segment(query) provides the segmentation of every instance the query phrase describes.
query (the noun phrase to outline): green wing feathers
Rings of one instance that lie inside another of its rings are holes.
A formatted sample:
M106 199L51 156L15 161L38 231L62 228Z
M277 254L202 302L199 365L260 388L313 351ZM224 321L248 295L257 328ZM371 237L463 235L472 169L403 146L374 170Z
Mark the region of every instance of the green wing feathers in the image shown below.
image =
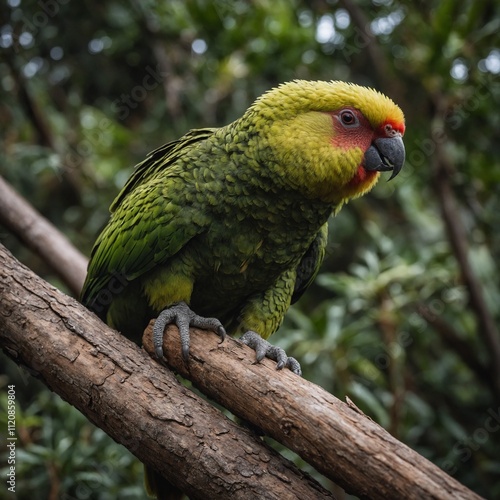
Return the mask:
M146 159L137 166L133 174L111 206L112 215L108 224L98 238L93 249L86 279L81 295L82 303L94 310L104 319L107 310L95 302L109 302L108 295L119 291L119 283L123 286L150 271L157 266L166 262L180 250L195 236L204 230L209 224L208 218L193 207L183 205L183 194L185 186L179 172L189 170L189 165L179 165L179 159L186 157L186 151L212 135L213 129L203 129L190 132L181 139L170 143L150 153Z
M327 245L328 233L328 225L326 222L321 228L313 242L302 258L296 270L296 277L294 289L291 301L292 304L296 302L304 293L314 280L324 259Z
M120 206L126 196L136 188L147 182L150 178L155 177L166 171L180 159L185 155L188 149L211 136L216 129L210 128L192 130L185 134L182 138L168 143L158 148L147 155L146 159L137 165L127 182L110 207L110 211L113 212Z

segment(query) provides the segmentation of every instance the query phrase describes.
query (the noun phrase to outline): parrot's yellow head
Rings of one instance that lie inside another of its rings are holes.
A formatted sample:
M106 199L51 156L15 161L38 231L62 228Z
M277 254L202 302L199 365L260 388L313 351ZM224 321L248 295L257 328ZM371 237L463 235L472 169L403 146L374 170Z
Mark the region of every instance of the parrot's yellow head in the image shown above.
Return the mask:
M262 95L249 109L243 118L258 138L258 148L267 161L273 163L278 176L292 188L300 190L305 196L331 203L339 207L350 198L362 195L374 186L382 171L392 171L391 179L402 169L405 153L402 137L405 129L403 112L391 99L372 89L340 81L325 82L296 80L282 85Z

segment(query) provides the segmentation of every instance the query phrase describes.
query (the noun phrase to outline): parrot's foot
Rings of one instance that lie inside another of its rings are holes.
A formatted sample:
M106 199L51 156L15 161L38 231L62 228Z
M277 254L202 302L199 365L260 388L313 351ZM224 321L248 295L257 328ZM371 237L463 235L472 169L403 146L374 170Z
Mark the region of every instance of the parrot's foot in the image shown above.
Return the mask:
M215 331L221 338L221 342L225 339L226 333L224 328L220 321L215 318L206 318L199 316L193 312L185 302L179 302L164 310L160 313L155 322L153 328L153 343L156 355L159 359L163 359L163 339L165 327L169 324L174 323L178 328L180 333L182 353L184 360L188 360L190 341L190 334L189 330L190 326Z
M281 347L274 346L264 339L258 334L252 331L248 331L240 337L240 341L255 350L257 362L259 362L265 357L269 358L277 362L277 369L280 370L285 367L289 368L294 373L300 376L302 375L300 364L295 358L287 356L286 352Z

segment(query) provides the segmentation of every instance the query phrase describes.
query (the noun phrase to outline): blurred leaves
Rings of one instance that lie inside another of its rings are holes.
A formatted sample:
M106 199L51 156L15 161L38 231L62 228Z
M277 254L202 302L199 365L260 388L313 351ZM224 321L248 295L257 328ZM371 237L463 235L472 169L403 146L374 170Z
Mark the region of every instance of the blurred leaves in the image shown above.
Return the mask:
M288 315L275 341L301 361L305 376L343 399L348 395L355 404L399 438L485 497L500 496L500 421L498 403L486 375L492 355L478 329L478 319L442 219L433 170L438 149L443 151L453 168L446 173L458 201L457 217L467 231L468 257L495 323L499 325L500 197L500 78L500 6L491 1L400 2L392 0L239 1L95 2L8 0L0 15L0 173L87 254L108 216L108 206L134 167L147 152L195 127L224 125L240 115L256 96L278 83L295 78L348 80L378 88L400 103L407 117L407 164L397 179L388 184L384 178L370 195L351 202L331 223L328 255L318 280ZM6 359L6 381L18 384L18 431L24 435L19 447L19 499L67 494L79 498L136 498L142 493L141 471L133 457L38 384L27 383ZM46 266L4 230L0 230L0 238L20 259L45 278L61 286Z

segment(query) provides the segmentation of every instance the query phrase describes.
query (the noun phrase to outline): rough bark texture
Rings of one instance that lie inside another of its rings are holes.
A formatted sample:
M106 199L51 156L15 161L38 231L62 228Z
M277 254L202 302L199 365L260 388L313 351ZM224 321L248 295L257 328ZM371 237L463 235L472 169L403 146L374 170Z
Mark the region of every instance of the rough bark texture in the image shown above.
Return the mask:
M13 359L37 372L47 385L80 410L115 439L126 446L142 461L160 471L193 498L323 498L328 494L248 433L229 421L211 406L180 385L169 371L162 368L132 343L107 327L75 301L56 290L21 265L0 246L0 344ZM277 373L274 363L268 360L254 365L254 352L229 338L221 345L215 333L192 330L190 364L182 362L177 330L169 327L164 345L168 363L198 386L208 395L298 453L313 466L352 493L364 498L399 498L472 499L479 497L412 450L398 441L350 404L343 403L325 391L286 370ZM147 330L144 337L146 349L151 350L150 335Z
M238 416L261 428L264 432L294 451L319 471L349 492L362 498L379 499L469 499L480 498L426 459L396 439L360 411L352 402L344 403L317 386L285 370L277 373L275 363L266 359L258 364L249 364L249 348L230 338L221 344L215 333L192 329L190 357L188 365L183 361L177 327L169 326L166 330L163 346L167 364L183 376L191 380L196 387ZM152 352L151 322L143 337L145 350Z
M74 294L78 297L85 278L87 266L87 258L77 250L62 233L55 228L51 223L40 214L0 176L0 223L3 224L36 253L57 273Z
M18 262L0 244L0 344L5 352L20 365L24 365L64 399L73 405L146 464L161 472L192 498L261 498L265 499L332 498L330 494L309 477L264 444L255 436L228 419L211 405L181 385L171 372L154 361L141 349L107 326L77 302L46 283Z

